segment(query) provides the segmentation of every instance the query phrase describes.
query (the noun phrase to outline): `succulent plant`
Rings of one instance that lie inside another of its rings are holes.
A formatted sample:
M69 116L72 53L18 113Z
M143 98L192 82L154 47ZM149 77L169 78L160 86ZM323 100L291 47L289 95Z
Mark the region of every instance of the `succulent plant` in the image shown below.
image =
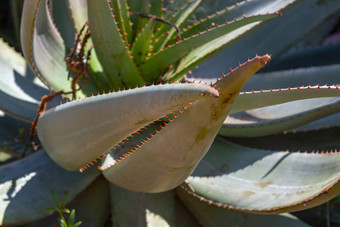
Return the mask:
M287 213L307 209L330 200L339 194L339 174L340 170L337 137L339 112L338 65L319 66L307 69L292 69L292 59L311 55L304 63L303 67L315 65L313 54L322 48L307 52L294 50L280 58L277 57L340 8L340 3L334 0L320 1L275 0L270 2L257 0L240 2L214 12L208 11L219 6L219 1L183 0L172 1L156 0L143 1L135 0L69 0L65 1L25 0L21 26L21 44L25 59L0 41L1 100L0 105L4 112L0 120L3 129L0 135L8 154L33 154L0 167L0 224L26 224L50 215L45 209L53 206L50 189L60 198L68 192L70 204L76 211L76 217L88 226L103 226L110 213L113 225L195 226L199 223L205 226L242 225L264 222L293 226L307 226ZM23 129L28 129L33 121L31 137L37 146L33 147L23 139ZM31 225L47 226L53 219L48 217ZM266 53L273 54L274 61L253 77L272 57ZM307 14L299 22L295 21L301 9ZM281 215L261 216L249 213L276 214ZM288 30L290 34L282 41L282 34ZM234 67L241 58L245 62ZM232 67L228 73L224 71L228 65ZM36 126L38 138L33 138ZM205 13L213 13L200 20ZM17 131L19 121L19 138Z

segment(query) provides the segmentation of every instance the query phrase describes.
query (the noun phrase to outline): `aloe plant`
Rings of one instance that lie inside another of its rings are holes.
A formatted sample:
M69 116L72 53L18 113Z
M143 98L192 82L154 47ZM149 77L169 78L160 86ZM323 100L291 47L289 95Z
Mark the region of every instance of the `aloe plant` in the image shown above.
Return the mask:
M1 125L12 130L1 131L1 141L6 143L7 154L33 154L19 160L1 166L0 196L0 224L20 224L33 222L49 215L45 208L54 206L49 193L51 189L59 199L69 192L70 206L76 210L76 218L89 226L103 226L111 212L112 225L138 226L143 225L171 226L175 225L184 226L192 225L219 226L226 222L232 225L250 225L256 222L286 226L307 226L287 213L307 209L328 201L339 194L339 157L336 134L339 111L338 64L305 69L285 70L292 65L279 55L340 8L340 3L336 1L257 0L240 2L201 18L210 3L219 8L218 1L182 0L173 1L103 0L73 1L25 0L21 26L21 42L24 58L1 41L0 68L2 77L0 106L4 113L1 118ZM17 120L22 128L37 127L36 151L25 141L11 143L16 136ZM41 226L47 226L56 217L48 217L34 223ZM302 9L307 11L304 20L296 22ZM292 33L283 41L277 37L282 34L288 30ZM323 140L302 141L321 134ZM250 213L271 214L277 215L262 216ZM235 67L240 58L245 62ZM273 63L265 67L271 58L272 53ZM224 71L228 65L232 67L228 72ZM253 75L264 66L263 71ZM303 53L292 53L293 57Z

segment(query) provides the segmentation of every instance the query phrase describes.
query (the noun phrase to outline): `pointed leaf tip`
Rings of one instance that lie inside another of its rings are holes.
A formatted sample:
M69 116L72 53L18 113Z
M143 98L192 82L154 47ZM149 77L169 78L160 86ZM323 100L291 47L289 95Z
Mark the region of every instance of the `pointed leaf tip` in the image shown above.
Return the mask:
M113 158L105 160L103 165L110 166L103 171L103 175L111 182L123 188L135 191L154 193L166 191L174 188L181 184L192 172L200 161L208 151L219 129L229 112L234 101L243 86L254 73L266 64L270 59L269 55L257 56L251 60L241 65L226 76L222 78L217 82L213 86L219 90L219 97L215 99L203 99L196 102L189 106L179 114L170 122L166 126L162 126L151 139L139 146L132 154L115 164Z

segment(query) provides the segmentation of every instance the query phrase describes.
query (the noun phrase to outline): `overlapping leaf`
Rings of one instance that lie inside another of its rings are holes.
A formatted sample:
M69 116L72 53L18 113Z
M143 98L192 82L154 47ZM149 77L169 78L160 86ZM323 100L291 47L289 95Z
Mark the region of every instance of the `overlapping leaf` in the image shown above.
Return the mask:
M340 167L339 162L340 156L338 152L332 152L327 154L315 153L305 153L275 152L264 150L258 150L232 144L224 140L219 139L215 141L210 151L187 182L191 186L186 190L191 194L200 197L204 200L213 202L223 207L233 209L258 213L273 213L290 212L305 209L316 206L338 195L339 191ZM241 157L247 156L247 160Z

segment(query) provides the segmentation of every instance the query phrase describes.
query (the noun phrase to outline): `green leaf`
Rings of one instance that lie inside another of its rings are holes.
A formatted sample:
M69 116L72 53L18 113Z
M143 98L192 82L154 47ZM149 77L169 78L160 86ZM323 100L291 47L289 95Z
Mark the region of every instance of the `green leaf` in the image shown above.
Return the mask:
M53 190L50 190L50 193L54 203L57 208L59 208L60 207L59 202L59 201L56 196Z
M143 86L144 82L132 60L127 50L127 46L124 42L119 31L112 13L111 14L109 3L105 0L88 0L89 14L89 25L91 32L92 41L98 57L103 67L105 74L107 75L112 87L116 90L120 88L127 88L130 86L135 87L136 85ZM99 18L98 15L102 15Z
M68 227L64 220L60 218L59 221L60 226L61 224L61 227Z
M288 226L293 227L305 227L309 226L296 218L292 215L288 214L272 215L262 215L247 213L240 211L224 209L221 205L213 203L208 203L205 201L193 196L189 194L182 188L179 188L175 190L177 194L194 215L200 222L204 226L209 226L213 227L224 226L227 222L229 226L240 226L244 227L261 226L279 226L284 227Z
M183 4L185 5L180 6L177 10L167 21L172 23L173 24L178 28L182 26L189 17L202 1L203 0L193 0L191 1L187 1ZM170 25L164 23L160 28L157 32L156 30L154 37L158 41L154 40L154 50L152 50L156 53L161 49L163 49L168 42L175 37L176 37L176 33L181 31L177 31L174 26L169 27Z
M130 12L136 12L148 14L150 13L149 2L149 0L144 1L136 0L128 0L128 4L130 7ZM145 18L138 16L133 16L132 14L131 19L131 20L133 24L133 30L135 33L135 35L139 34L141 31L144 26L145 28L145 26L149 20L146 18Z
M73 227L77 227L81 225L83 223L80 221L78 222L77 223L73 225Z
M130 19L127 2L126 0L114 0L112 1L111 1L113 8L113 12L115 16L115 19L120 30L120 32L126 44L129 45L132 43L132 39L134 35L133 32Z
M62 201L60 207L64 207L69 198L69 194L65 195L65 196ZM67 208L65 212L69 213L70 212Z
M188 54L197 48L199 48L208 43L230 32L234 31L243 26L251 23L259 21L276 17L278 15L274 14L272 15L264 15L249 17L227 24L222 25L213 29L201 33L192 37L179 42L178 43L167 48L150 57L141 67L141 71L143 75L147 81L153 81L163 72L169 67L169 64L173 64L182 57ZM231 38L227 40L231 41ZM229 46L231 43L229 41Z
M161 226L159 227L174 226L175 224L175 203L174 192L172 191L154 194L148 194L130 191L123 189L111 184L110 189L112 212L113 219L112 220L112 225L115 226Z
M162 7L163 9L163 3L164 3L163 1L155 0L149 0L151 6L150 10L150 14L153 15L154 15L161 18L163 14Z
M43 150L30 156L0 167L0 182L2 182L0 185L0 224L4 225L15 224L23 224L45 217L51 213L45 210L48 207L54 207L54 203L49 190L54 190L55 195L59 198L63 197L65 193L70 193L69 199L72 199L92 182L99 174L95 169L88 171L86 175L78 173L73 173L65 170L56 165L47 155Z
M132 150L128 149L124 158L120 160L115 160L115 152L108 153L106 158L102 166L104 176L111 182L119 186L130 190L155 193L169 190L176 187L180 184L189 176L196 166L206 153L211 145L221 125L225 119L230 109L233 102L244 84L252 75L269 61L271 57L267 56L257 57L245 63L217 82L214 87L219 90L219 97L215 99L208 99L197 101L183 110L181 114L166 124L157 134L148 136L148 140L143 142L141 146L137 145Z
M291 212L310 208L323 203L338 195L340 188L338 183L340 179L339 173L340 169L339 161L340 157L340 153L336 152L326 154L320 153L301 153L261 150L249 148L232 144L225 140L217 139L194 173L186 181L189 186L187 189L190 194L200 197L206 201L211 201L218 204L223 207L232 209L258 213L274 213Z
M68 227L72 227L74 223L75 217L75 211L73 208L69 216L68 221L67 223Z
M145 62L145 60L149 52L151 38L153 33L155 22L155 21L156 20L150 19L149 23L145 26L141 32L136 38L135 42L132 47L131 50L131 56L133 56L133 58L134 62L138 65Z
M168 84L138 88L92 97L67 103L51 109L40 116L38 123L38 135L41 142L53 160L63 167L69 170L77 170L95 159L109 149L134 132L174 110L181 106L197 100L209 97L212 98L218 96L218 92L213 88L205 85L193 84Z

